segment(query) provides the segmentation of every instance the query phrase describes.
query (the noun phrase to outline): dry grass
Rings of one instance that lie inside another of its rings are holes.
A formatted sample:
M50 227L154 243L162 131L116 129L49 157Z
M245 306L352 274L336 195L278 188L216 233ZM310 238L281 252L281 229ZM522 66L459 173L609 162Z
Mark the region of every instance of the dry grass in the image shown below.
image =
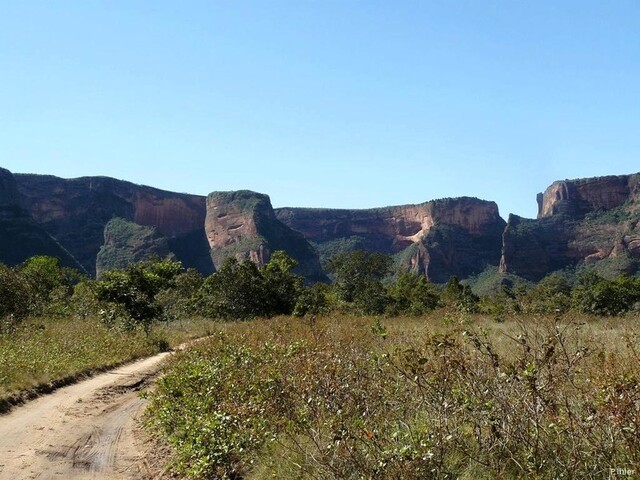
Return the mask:
M640 470L640 329L635 318L600 319L579 317L506 318L501 324L487 317L440 313L423 318L366 319L336 316L314 321L285 318L221 325L212 339L176 357L153 398L148 421L174 447L174 469L189 478L287 478L316 479L381 478L600 478L608 476L611 467Z
M142 330L128 332L107 328L95 318L81 319L69 317L52 319L48 318L34 318L24 321L0 334L0 400L18 392L43 386L64 379L70 381L75 377L97 369L102 369L141 357L149 356L172 347L190 338L205 335L211 328L212 322L201 320L194 320L155 325L147 336Z

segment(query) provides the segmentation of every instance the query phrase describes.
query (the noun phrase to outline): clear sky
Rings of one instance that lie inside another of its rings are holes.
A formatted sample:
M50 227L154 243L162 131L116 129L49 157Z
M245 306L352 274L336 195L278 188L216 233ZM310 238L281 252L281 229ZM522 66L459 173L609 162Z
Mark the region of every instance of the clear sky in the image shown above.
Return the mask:
M352 1L348 0L172 1L60 1L0 0L0 166L19 172L44 173L66 177L105 175L175 191L205 194L215 190L251 189L269 194L274 205L357 208L421 202L436 198L468 195L496 201L504 218L511 212L532 218L536 213L535 195L557 179L640 172L640 3L636 1Z

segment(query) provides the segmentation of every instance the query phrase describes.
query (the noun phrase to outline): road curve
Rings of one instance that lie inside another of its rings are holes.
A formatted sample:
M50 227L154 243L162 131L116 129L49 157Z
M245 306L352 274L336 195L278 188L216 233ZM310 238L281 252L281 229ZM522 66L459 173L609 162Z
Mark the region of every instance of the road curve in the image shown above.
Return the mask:
M0 480L35 479L99 479L104 480L148 478L145 443L136 437L136 419L142 412L146 401L138 396L138 390L155 376L162 360L170 353L161 353L96 376L41 397L0 416Z

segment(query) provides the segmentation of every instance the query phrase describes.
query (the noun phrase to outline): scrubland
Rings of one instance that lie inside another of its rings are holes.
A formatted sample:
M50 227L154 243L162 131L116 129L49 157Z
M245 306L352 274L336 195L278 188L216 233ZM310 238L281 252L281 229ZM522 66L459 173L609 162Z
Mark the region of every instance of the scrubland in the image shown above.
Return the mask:
M640 472L640 328L637 317L596 318L578 315L492 317L439 310L426 316L393 318L332 315L307 319L285 317L218 324L210 338L173 357L152 395L145 423L171 451L171 469L186 478L276 479L573 478L608 478L612 469Z

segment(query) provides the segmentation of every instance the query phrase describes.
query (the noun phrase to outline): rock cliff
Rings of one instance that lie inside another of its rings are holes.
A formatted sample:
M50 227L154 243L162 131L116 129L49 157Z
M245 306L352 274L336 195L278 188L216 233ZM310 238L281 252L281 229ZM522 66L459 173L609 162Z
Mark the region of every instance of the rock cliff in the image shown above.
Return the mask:
M187 267L194 267L207 275L227 257L248 258L259 264L267 262L272 251L284 250L299 262L298 272L310 281L325 279L320 265L335 253L360 249L393 255L397 266L425 274L432 281L444 282L453 275L463 278L479 273L489 266L499 265L499 270L535 281L558 269L592 267L609 276L638 272L640 268L640 174L613 176L555 182L538 195L538 219L527 219L511 215L506 223L500 217L496 203L467 197L429 201L421 204L359 210L292 208L273 209L268 196L249 191L215 192L207 197L169 192L105 177L86 177L68 180L46 175L15 174L0 168L0 262L14 265L35 254L58 256L64 265L84 267L89 273L142 258L153 252L162 257L173 255ZM114 218L122 219L121 228L105 227Z
M213 192L207 198L207 209L205 225L206 236L211 250L211 256L215 266L219 267L227 257L234 257L239 260L249 259L260 265L267 263L272 252L282 249L298 262L297 272L309 281L319 281L325 278L319 263L317 253L301 234L289 228L277 219L268 196L247 190L229 192Z
M640 174L560 181L555 182L537 197L539 209L538 220L525 219L511 215L504 233L500 271L519 275L536 282L552 271L569 267L592 267L609 277L625 273L635 273L640 265L640 198L639 194Z
M496 203L468 197L437 200L421 204L359 210L343 210L296 208L276 209L276 216L289 227L300 232L317 247L323 262L337 252L364 249L396 256L397 263L401 266L427 275L429 279L438 282L447 281L452 274L463 278L481 271L488 265L499 265L501 238L505 223L499 215Z
M559 181L555 182L548 187L544 193L538 194L538 218L544 218L563 213L572 218L578 218L588 213L595 213L610 210L621 206L627 202L637 200L639 194L640 174L631 175L609 176L583 179Z
M206 197L169 192L106 177L85 177L73 179L64 179L52 176L24 174L16 174L17 186L23 203L37 222L54 237L91 273L95 273L97 255L103 243L104 228L112 218L119 217L140 225L153 227L168 240L169 247L186 267L194 267L205 273L211 273L213 269L204 232L204 223L206 212Z
M34 220L20 202L16 180L13 174L6 169L0 168L0 262L11 266L16 265L35 255L47 255L56 257L60 259L61 265L82 269L76 260L51 236L41 227Z

